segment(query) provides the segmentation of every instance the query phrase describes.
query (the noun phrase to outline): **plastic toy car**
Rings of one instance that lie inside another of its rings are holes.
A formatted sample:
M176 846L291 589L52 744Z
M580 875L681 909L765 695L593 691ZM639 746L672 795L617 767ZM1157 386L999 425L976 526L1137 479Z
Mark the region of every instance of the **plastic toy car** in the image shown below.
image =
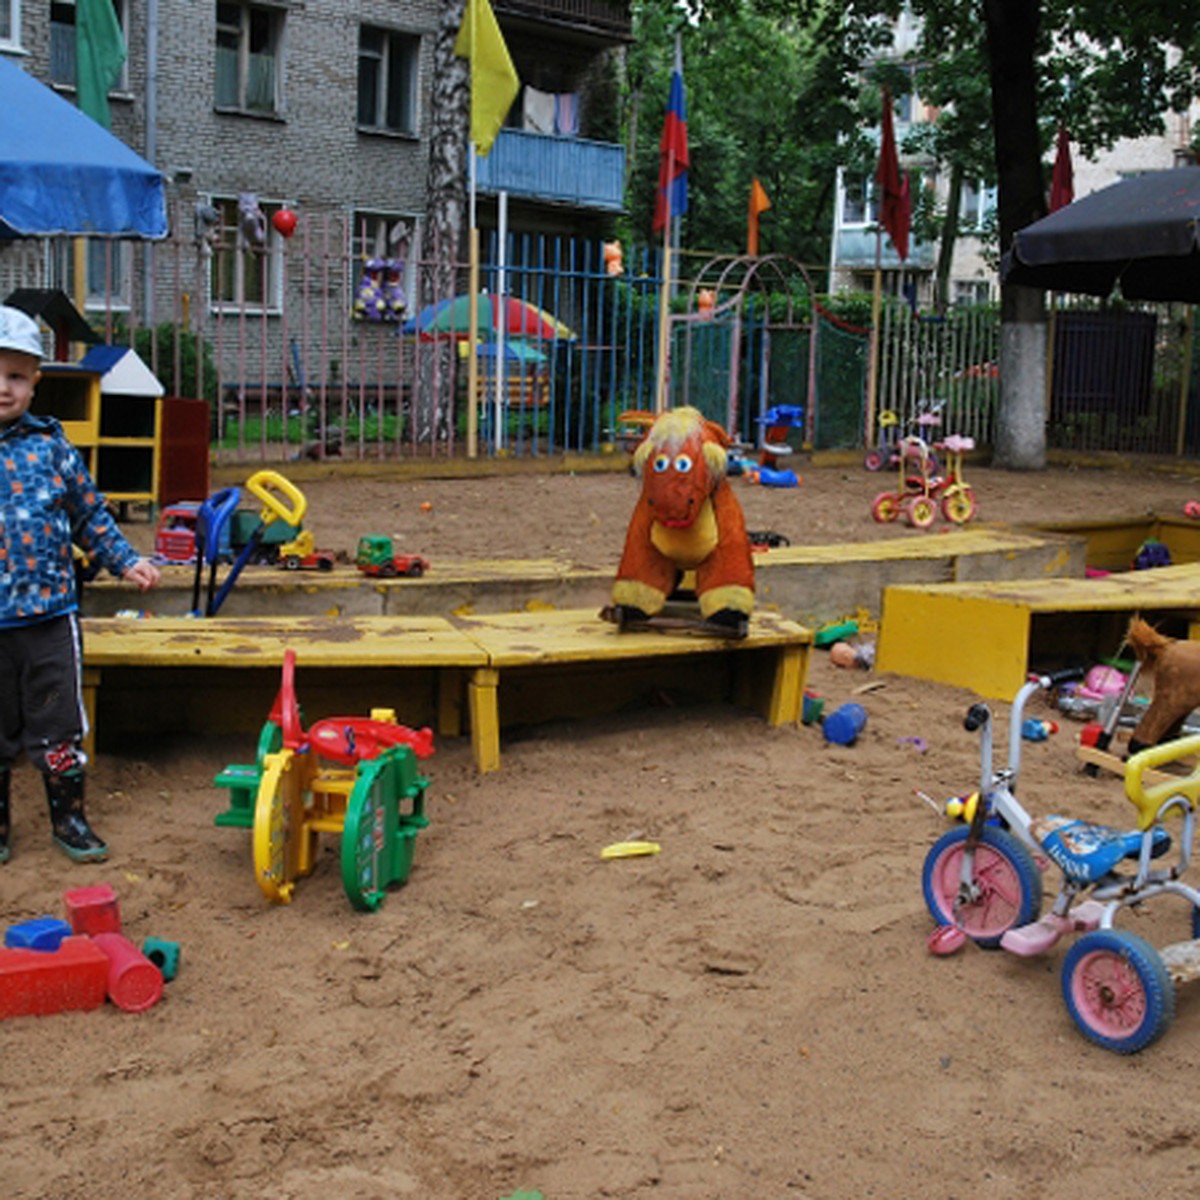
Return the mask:
M394 550L393 539L385 535L363 535L359 540L356 551L355 564L361 572L369 576L390 577L400 575L420 578L429 567L429 562L419 555L398 553Z

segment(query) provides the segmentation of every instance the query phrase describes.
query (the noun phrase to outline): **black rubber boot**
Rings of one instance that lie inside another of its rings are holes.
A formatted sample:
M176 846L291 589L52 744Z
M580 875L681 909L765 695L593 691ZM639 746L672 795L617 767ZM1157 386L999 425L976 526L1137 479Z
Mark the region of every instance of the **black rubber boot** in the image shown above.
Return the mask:
M10 793L11 771L7 764L0 767L0 864L7 862L10 856Z
M44 773L43 777L51 818L53 837L56 845L75 861L102 861L107 857L108 849L106 844L91 828L84 813L83 801L85 776L81 771L67 774Z

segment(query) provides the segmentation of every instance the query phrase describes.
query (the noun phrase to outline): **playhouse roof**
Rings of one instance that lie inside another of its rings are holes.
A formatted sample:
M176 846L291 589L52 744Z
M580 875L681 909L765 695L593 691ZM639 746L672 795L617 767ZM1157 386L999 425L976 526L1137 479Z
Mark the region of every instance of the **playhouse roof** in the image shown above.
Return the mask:
M131 347L105 344L92 347L80 362L80 366L98 373L101 377L101 390L103 394L147 397L161 397L165 390L162 384Z

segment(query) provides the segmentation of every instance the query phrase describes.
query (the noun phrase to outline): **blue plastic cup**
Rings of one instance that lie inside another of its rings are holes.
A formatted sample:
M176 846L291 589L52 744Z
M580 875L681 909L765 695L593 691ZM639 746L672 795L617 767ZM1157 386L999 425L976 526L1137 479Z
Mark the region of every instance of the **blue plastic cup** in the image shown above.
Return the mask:
M848 703L842 705L824 718L822 728L827 742L840 745L852 745L865 726L867 718L866 710L860 704Z

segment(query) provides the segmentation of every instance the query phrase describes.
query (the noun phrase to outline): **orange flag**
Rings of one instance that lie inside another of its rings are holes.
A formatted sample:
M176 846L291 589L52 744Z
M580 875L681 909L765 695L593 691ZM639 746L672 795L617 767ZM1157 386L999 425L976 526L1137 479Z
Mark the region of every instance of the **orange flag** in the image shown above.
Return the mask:
M749 204L747 247L747 256L759 256L759 217L762 212L771 208L771 202L758 178L754 176L750 193Z

